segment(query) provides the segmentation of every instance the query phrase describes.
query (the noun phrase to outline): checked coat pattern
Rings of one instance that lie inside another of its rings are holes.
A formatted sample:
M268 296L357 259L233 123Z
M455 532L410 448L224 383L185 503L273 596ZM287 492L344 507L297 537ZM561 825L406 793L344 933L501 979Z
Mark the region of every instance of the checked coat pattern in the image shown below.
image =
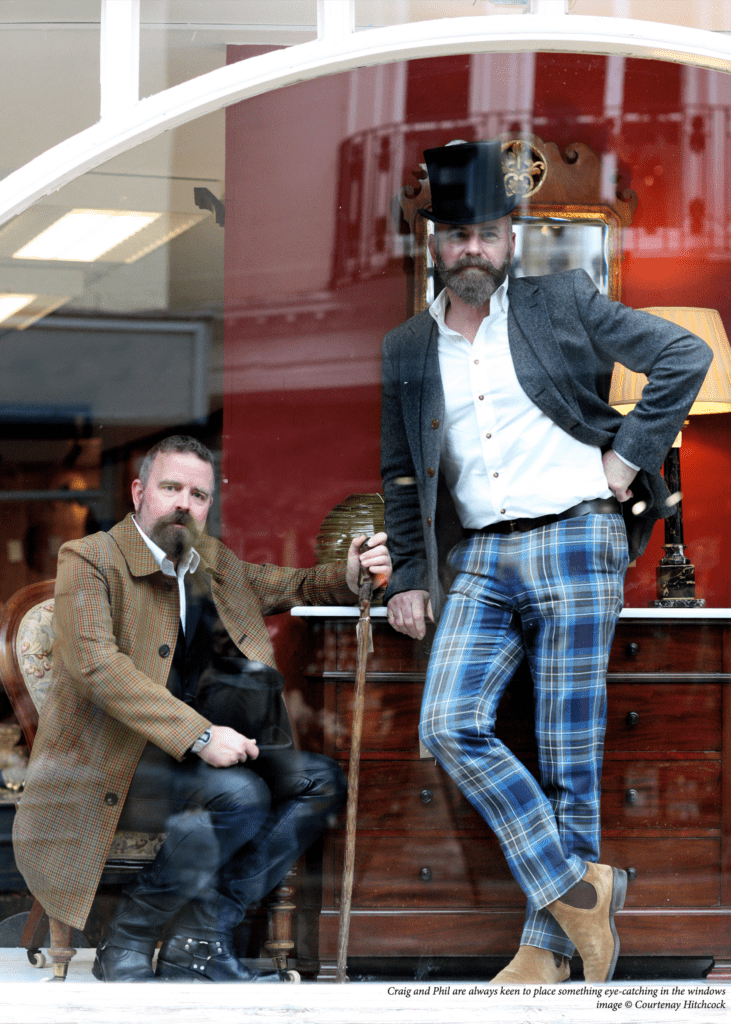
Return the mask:
M108 533L99 533L63 545L59 553L54 612L54 678L40 718L25 787L14 822L15 860L29 887L50 915L81 929L86 921L131 779L146 743L151 741L179 761L210 723L165 689L178 634L179 600L176 580L163 576L129 515ZM209 574L215 606L233 641L246 657L277 667L263 616L283 612L298 604L351 604L356 599L345 583L345 563L331 563L310 569L292 569L241 562L220 542L205 535L197 546L201 559L197 572Z

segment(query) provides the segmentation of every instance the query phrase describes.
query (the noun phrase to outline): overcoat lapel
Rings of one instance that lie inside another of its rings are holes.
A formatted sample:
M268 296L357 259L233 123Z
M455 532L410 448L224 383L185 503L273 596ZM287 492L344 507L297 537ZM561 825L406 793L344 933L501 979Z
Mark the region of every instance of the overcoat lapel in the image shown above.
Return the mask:
M574 426L581 418L572 375L554 334L545 301L536 284L518 279L511 279L509 297L509 323L508 332L511 355L518 380L529 398L544 412L566 430L569 423Z
M122 552L132 576L137 577L153 574L160 571L152 553L141 537L131 515L127 515L124 520L114 526L110 533Z

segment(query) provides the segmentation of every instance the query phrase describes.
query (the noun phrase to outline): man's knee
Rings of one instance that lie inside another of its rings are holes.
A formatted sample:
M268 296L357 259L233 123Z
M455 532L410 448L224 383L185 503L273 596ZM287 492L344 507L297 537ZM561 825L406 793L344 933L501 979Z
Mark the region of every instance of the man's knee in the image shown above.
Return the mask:
M206 809L219 812L246 812L259 815L264 819L271 808L271 793L265 781L242 765L235 765L228 768L214 768L205 764L207 770L203 798Z
M313 753L292 751L286 758L279 758L272 766L267 779L275 800L299 799L318 804L318 808L324 808L336 815L344 805L347 797L347 781L341 768L334 760L326 755Z
M440 759L454 744L454 735L444 717L430 713L429 709L423 708L419 726L419 738L421 743L435 758Z
M320 754L306 754L301 770L301 794L314 797L326 801L335 813L342 808L347 797L347 781L341 767L330 757Z

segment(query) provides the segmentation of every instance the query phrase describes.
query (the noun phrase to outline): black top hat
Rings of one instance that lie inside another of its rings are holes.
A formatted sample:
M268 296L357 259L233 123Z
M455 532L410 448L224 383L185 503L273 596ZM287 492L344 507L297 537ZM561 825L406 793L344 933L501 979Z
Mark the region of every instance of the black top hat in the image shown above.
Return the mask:
M431 205L417 211L423 216L438 223L455 224L477 224L499 219L512 211L519 204L519 197L508 195L505 186L501 155L502 148L499 140L455 144L424 151L431 191Z

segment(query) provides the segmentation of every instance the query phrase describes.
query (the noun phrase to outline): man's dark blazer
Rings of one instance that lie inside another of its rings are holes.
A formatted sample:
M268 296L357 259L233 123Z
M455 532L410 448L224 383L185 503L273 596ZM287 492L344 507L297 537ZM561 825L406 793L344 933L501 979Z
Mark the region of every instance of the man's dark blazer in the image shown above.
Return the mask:
M610 448L641 469L631 487L634 495L625 512L631 559L643 552L657 518L669 515L668 492L659 471L704 379L713 354L708 346L694 335L661 318L629 308L600 294L585 271L578 270L549 276L510 279L508 337L516 375L525 393L547 416L574 438L605 451ZM427 309L387 334L383 347L382 467L387 530L394 569L385 597L413 589L429 590L437 617L444 599L445 579L440 580L440 567L450 547L461 537L461 526L439 468L445 413L445 404L438 357L438 326ZM614 361L649 376L640 402L626 418L607 404ZM640 499L648 505L643 513L633 516L631 509Z

